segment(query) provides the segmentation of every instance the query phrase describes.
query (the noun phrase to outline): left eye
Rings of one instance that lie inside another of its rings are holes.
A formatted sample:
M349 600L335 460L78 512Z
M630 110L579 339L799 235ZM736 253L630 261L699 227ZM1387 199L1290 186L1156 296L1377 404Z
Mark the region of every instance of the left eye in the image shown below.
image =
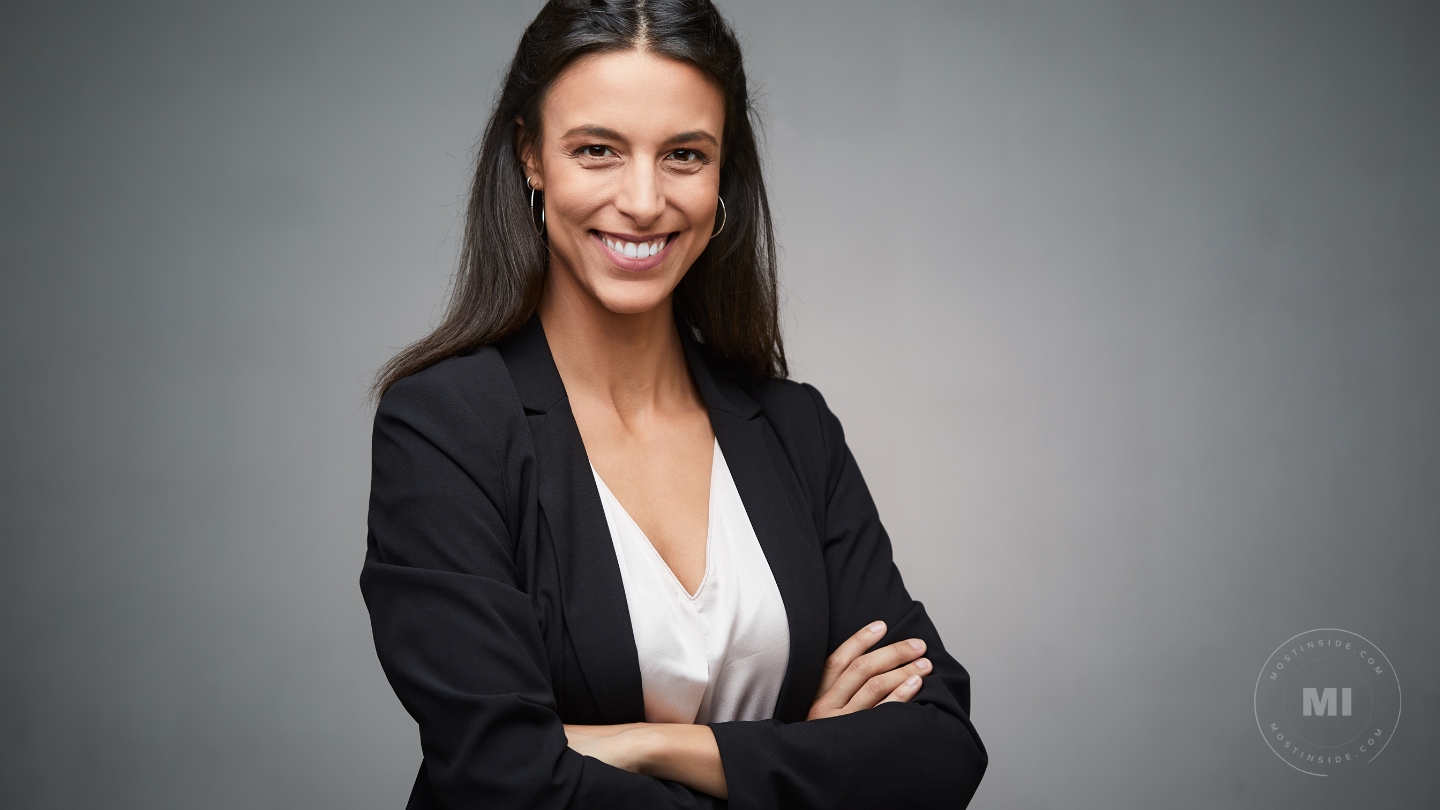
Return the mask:
M701 159L701 155L697 151L686 149L680 149L672 153L672 157L680 162L694 162Z

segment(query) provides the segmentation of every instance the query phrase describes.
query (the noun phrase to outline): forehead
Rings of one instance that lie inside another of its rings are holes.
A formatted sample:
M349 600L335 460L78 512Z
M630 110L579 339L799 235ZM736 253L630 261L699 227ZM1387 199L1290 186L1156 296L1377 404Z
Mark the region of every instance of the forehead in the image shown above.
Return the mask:
M612 129L631 141L664 140L680 132L704 130L720 139L724 122L724 102L722 92L699 69L688 63L638 49L585 56L568 66L554 82L542 106L542 127L546 137L555 137L577 127L596 126Z

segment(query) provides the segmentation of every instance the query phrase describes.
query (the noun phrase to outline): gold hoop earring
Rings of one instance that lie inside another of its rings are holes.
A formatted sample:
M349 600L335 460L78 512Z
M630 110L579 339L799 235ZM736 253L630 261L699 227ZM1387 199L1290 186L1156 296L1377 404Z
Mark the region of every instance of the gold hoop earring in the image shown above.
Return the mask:
M537 236L544 237L545 221L545 213L543 201L543 191L541 191L542 197L542 201L538 227L535 223L535 195L538 190L533 185L530 177L526 176L526 184L530 191L529 198L529 202L532 226L537 234Z
M719 235L723 230L728 221L728 212L723 197L716 196L720 204L720 210L722 214L721 222L719 228L709 237L712 239Z

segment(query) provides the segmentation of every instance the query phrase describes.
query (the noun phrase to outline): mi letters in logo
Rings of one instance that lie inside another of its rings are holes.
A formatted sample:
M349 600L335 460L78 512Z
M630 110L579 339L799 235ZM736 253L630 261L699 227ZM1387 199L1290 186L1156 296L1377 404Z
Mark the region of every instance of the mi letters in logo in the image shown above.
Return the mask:
M1333 687L1321 690L1313 687L1303 687L1303 716L1336 716L1336 695L1337 689ZM1347 717L1352 716L1352 697L1353 687L1342 687L1339 689L1341 696L1341 715Z
M1290 639L1272 654L1257 679L1254 702L1257 725L1271 750L1285 762L1303 773L1321 777L1352 771L1377 757L1388 743L1398 723L1401 705L1400 685L1388 659L1369 641L1345 630L1323 629L1305 632Z

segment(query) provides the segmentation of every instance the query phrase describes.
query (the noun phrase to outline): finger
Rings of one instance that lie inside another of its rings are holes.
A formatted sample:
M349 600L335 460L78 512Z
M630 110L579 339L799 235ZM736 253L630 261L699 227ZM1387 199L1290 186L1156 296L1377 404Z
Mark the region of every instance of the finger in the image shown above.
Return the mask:
M816 692L817 697L825 695L833 686L840 676L851 663L882 639L887 625L882 621L876 621L858 631L843 643L827 658L819 687Z
M879 649L856 658L849 666L844 669L834 685L820 701L826 705L846 706L871 677L897 669L920 657L925 652L925 643L919 639L908 639Z
M917 694L923 682L920 676L912 675L892 691L881 703L896 702L907 703Z
M846 713L874 707L885 700L897 690L909 683L909 679L916 677L922 678L934 671L928 659L922 658L907 665L872 677L861 687L846 705Z

